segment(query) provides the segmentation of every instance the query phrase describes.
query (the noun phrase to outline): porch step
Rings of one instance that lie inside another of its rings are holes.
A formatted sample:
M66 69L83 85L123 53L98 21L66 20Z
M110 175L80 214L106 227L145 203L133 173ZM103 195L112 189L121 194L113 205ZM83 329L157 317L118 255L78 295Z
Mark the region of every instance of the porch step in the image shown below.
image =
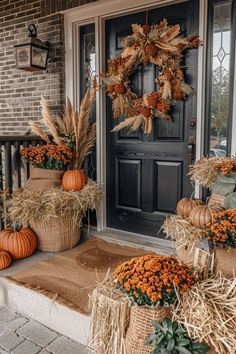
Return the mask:
M26 288L19 286L3 277L0 277L0 306L6 305L10 307L23 315L32 319L59 333L76 341L86 346L88 338L90 325L90 317L79 313L59 304L56 302L43 295Z

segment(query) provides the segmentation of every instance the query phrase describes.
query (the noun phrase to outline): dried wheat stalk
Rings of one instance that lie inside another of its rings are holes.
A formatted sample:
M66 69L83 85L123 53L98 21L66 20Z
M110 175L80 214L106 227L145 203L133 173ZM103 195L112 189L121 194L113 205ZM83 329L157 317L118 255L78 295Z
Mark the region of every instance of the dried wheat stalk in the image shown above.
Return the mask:
M183 294L181 302L177 304L173 311L173 319L183 324L187 330L191 338L200 342L205 342L218 353L223 354L236 354L236 278L233 280L228 280L219 274L215 276L201 281L191 288L188 292Z
M38 124L32 121L29 121L29 124L33 132L37 135L43 140L49 144L51 143L50 139L48 135L44 130L40 128Z
M90 153L94 144L96 140L96 124L91 125L89 118L91 113L93 103L95 98L96 90L95 88L88 88L88 89L81 103L80 108L79 114L75 118L77 117L77 123L74 127L75 131L75 137L76 153L75 166L78 166L80 169L85 157Z
M63 145L63 140L59 135L56 124L55 123L50 113L48 105L45 99L43 97L40 102L42 108L42 112L43 122L50 132L51 133L54 140L57 145Z

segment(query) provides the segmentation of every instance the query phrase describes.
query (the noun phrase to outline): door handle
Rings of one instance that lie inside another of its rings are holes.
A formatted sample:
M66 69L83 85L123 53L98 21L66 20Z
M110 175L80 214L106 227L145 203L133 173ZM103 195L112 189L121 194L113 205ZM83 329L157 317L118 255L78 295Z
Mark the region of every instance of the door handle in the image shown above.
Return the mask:
M188 149L188 160L189 164L192 164L195 160L195 154L196 138L194 136L190 136L189 138Z

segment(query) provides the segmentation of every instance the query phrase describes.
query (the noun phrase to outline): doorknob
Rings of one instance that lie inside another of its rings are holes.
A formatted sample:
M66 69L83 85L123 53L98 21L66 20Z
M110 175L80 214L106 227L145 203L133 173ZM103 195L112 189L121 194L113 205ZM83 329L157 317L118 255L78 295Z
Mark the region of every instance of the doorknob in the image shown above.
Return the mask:
M191 164L195 161L195 150L196 140L195 136L191 136L189 137L188 150L188 163Z

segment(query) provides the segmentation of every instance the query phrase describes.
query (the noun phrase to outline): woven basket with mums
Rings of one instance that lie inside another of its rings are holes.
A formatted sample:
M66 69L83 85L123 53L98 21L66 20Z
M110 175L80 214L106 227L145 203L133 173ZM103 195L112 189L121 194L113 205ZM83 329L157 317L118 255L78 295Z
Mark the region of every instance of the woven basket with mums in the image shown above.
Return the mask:
M174 257L151 255L146 255L141 257L137 257L123 263L115 271L115 279L114 283L117 289L118 289L127 295L131 304L130 319L125 340L127 354L143 354L152 352L152 348L147 347L144 343L148 336L153 332L152 321L154 320L158 322L171 317L171 310L170 306L177 300L176 289L181 293L187 291L189 287L195 283L195 279L191 270L186 264L180 264L178 260Z
M143 354L152 353L153 349L154 348L144 345L145 340L153 333L152 321L162 322L166 318L171 318L171 309L167 307L158 307L154 308L142 306L143 307L133 306L131 308L129 325L126 336L125 340L126 350L128 354Z

